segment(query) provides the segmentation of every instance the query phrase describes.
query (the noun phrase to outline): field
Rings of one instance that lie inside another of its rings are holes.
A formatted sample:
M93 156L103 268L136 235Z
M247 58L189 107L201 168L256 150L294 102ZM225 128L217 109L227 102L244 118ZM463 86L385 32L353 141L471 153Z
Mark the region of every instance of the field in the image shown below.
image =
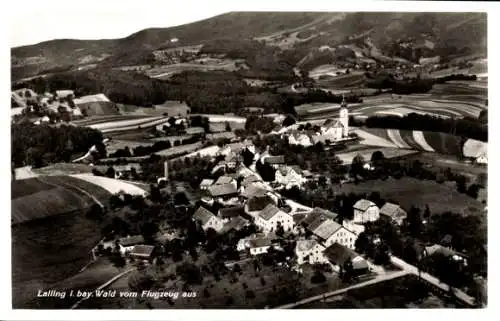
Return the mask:
M53 216L12 226L12 295L14 308L21 308L34 307L26 303L32 300L35 293L40 289L50 288L50 285L73 275L77 272L88 262L89 252L99 240L100 236L98 224L86 218L82 210L64 215Z
M92 173L92 167L88 165L84 164L72 163L55 163L57 164L52 164L48 166L43 167L34 169L31 170L38 175L48 175L52 176L57 175L67 175L85 173Z
M147 70L146 73L149 77L156 78L164 80L169 78L175 74L180 73L184 71L190 71L194 70L201 71L208 71L217 70L234 71L238 69L237 64L241 62L237 60L223 59L213 59L209 61L195 61L188 63L179 63L167 65L164 65Z
M46 176L22 180L17 180L12 182L12 207L11 220L13 224L18 224L29 221L73 212L88 208L95 203L94 198L102 202L108 201L111 194L98 186L69 176Z
M362 139L360 143L365 145L391 147L391 145L404 149L412 149L422 151L434 152L459 156L465 155L463 154L460 137L444 133L434 132L409 131L394 129L364 128L357 128L352 131L357 134ZM487 143L482 143L480 148L472 144L473 140L470 139L465 142L465 146L472 146L466 151L471 153L486 148Z
M408 211L412 205L424 209L427 204L432 213L441 213L447 211L451 211L464 214L479 214L483 213L484 206L478 201L457 191L455 184L451 183L440 184L433 181L419 180L407 177L397 180L393 179L368 181L357 184L345 184L340 187L337 193L364 193L368 194L375 191L380 193L381 197L399 204Z
M146 191L136 186L129 183L123 181L105 177L99 176L95 176L91 174L76 174L70 176L90 183L93 185L96 185L102 189L104 189L111 194L115 194L121 191L133 195L145 195Z
M378 147L376 148L368 148L352 151L335 153L343 163L347 165L352 163L353 158L360 154L366 160L370 160L371 157L374 151L381 151L384 155L385 158L392 158L404 156L415 153L417 151L386 147L382 148Z

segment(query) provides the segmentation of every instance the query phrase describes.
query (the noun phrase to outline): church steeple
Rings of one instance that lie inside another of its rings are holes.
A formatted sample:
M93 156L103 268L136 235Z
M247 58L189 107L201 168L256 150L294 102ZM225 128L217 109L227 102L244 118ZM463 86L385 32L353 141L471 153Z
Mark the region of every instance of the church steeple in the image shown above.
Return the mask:
M342 94L342 99L341 106L342 108L346 108L347 106L347 102L346 102L344 94Z

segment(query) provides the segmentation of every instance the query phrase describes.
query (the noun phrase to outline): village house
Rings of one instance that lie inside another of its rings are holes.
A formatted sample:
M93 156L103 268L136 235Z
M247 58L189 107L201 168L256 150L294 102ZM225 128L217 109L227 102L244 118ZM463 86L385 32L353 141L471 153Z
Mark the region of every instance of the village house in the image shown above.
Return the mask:
M379 219L379 209L376 204L370 201L365 199L361 199L356 202L353 207L354 211L354 216L353 223L359 223L363 224L367 222L373 222Z
M224 226L220 233L224 234L233 231L239 231L241 230L250 224L250 222L246 219L240 216L235 216L237 217L232 217Z
M249 183L251 184L246 187L242 185L240 189L241 191L240 195L244 198L249 199L255 196L262 196L267 194L268 190L259 182L258 182Z
M274 205L278 204L274 202L274 201L269 195L263 194L261 195L256 195L250 198L249 199L246 203L244 208L246 214L251 216L252 217L256 217L260 211L261 211L267 206L270 204Z
M74 92L73 90L57 90L56 93L57 98L64 98L62 99L69 98L73 98L75 97Z
M143 236L139 235L135 235L133 236L129 236L120 238L115 241L104 242L102 243L103 247L103 249L109 249L113 250L117 244L119 252L123 255L130 252L136 245L143 244L144 240Z
M263 162L272 166L275 168L277 168L281 165L285 164L285 160L284 155L280 155L274 156L268 155L270 156L266 156L263 158Z
M301 265L306 263L313 264L320 263L324 263L325 259L323 255L323 252L326 248L320 244L316 240L312 239L310 240L298 240L296 244L295 251L296 260L298 265Z
M213 185L221 185L230 184L234 186L235 188L237 187L237 183L235 179L232 177L227 175L223 175L218 178Z
M307 181L302 175L302 171L299 166L294 165L290 166L284 165L286 166L280 166L276 172L275 177L275 182L283 185L288 189L292 187L292 186L296 186L300 188Z
M229 183L227 184L213 185L208 188L208 192L213 201L218 202L222 204L232 204L238 201L237 195L238 197L238 192L234 184Z
M305 147L308 147L313 145L313 143L312 136L305 133L299 132L293 132L295 133L291 133L288 137L288 143L291 145L301 145Z
M244 177L241 182L241 188L246 188L250 186L250 184L261 181L261 179L256 176L257 175L252 174L251 175Z
M273 246L272 244L272 240L269 238L255 238L257 239L252 239L248 240L248 247L249 251L252 256L255 256L267 253L269 249Z
M369 267L367 261L360 255L351 249L344 246L338 243L334 243L328 247L324 250L323 254L328 261L331 265L333 270L338 273L345 270L346 263L349 261L352 263L353 273L355 275L361 275L365 274L369 272Z
M385 218L388 219L396 224L400 226L402 225L404 220L407 216L407 213L398 205L392 203L386 202L382 207L379 212L380 216Z
M245 212L244 207L243 205L238 205L236 206L228 207L220 209L218 213L218 217L222 219L224 223L226 223L237 217L241 216L245 216Z
M294 224L293 217L287 213L284 212L274 205L269 203L255 218L255 224L265 232L266 234L270 232L276 231L276 230L280 224L286 233L287 232L292 230Z
M489 162L487 160L487 156L486 152L478 156L475 160L476 163L479 164L485 165Z
M214 181L215 180L209 179L203 179L199 186L200 190L208 190L209 187L213 185Z
M321 135L325 140L329 140L333 142L337 141L342 139L344 131L344 127L343 125L339 120L327 119L321 127L320 132L321 130Z
M327 247L334 243L338 243L352 249L354 248L354 245L357 238L357 235L331 219L320 216L306 227L316 238L316 239L326 247Z
M424 255L426 256L430 256L438 254L438 255L442 255L451 259L458 263L462 264L463 266L467 266L467 256L464 255L453 250L449 248L438 244L433 244L435 245L425 247L424 251Z
M200 222L202 229L206 231L207 229L211 228L218 232L222 229L224 224L223 220L212 213L208 210L203 207L200 207L193 215L193 220L196 222Z
M133 248L129 253L130 256L136 259L148 260L151 261L154 257L155 251L155 247L150 245L137 245L133 247Z

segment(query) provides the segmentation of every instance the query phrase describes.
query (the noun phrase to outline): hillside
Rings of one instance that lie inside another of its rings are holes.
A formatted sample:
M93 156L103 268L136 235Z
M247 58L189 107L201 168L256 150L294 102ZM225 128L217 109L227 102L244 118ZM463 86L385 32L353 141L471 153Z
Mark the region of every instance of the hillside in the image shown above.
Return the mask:
M275 47L282 51L281 59L292 65L304 65L309 69L340 59L373 59L381 61L402 60L417 62L422 58L439 56L441 61L467 55L486 55L486 13L349 13L291 12L232 12L200 21L175 27L146 29L133 34L125 38L109 40L54 40L28 46L19 47L11 49L12 59L12 78L16 80L41 73L59 71L84 66L91 68L101 64L108 66L115 66L151 64L157 62L153 51L160 49L171 49L177 47L202 44L219 39L228 39L232 41L250 40L255 39L266 44L262 50L267 55L268 47ZM169 40L173 38L179 39L174 44Z

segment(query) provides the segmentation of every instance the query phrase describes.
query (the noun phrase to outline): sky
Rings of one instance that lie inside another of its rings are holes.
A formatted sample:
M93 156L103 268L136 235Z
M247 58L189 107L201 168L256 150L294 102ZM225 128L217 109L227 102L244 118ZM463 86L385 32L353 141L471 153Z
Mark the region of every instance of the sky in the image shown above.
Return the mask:
M6 17L9 21L10 36L9 43L11 47L33 44L54 39L105 39L125 37L146 28L160 27L164 28L189 23L232 11L383 11L390 10L405 11L409 10L430 11L467 11L467 7L475 3L455 5L449 2L429 2L383 1L358 0L354 1L312 0L302 1L282 0L126 0L15 0L9 8L10 12ZM475 10L481 9L481 6L475 6Z
M22 20L16 15L11 15L10 46L13 47L32 44L53 39L69 38L74 39L98 39L121 38L146 28L175 26L207 18L227 12L222 2L214 6L209 5L210 1L178 0L174 2L170 0L159 1L155 0L129 1L103 0L99 1L91 0L77 1L82 6L68 5L73 2L48 0L38 1L15 0L23 7ZM170 6L175 2L175 7Z

